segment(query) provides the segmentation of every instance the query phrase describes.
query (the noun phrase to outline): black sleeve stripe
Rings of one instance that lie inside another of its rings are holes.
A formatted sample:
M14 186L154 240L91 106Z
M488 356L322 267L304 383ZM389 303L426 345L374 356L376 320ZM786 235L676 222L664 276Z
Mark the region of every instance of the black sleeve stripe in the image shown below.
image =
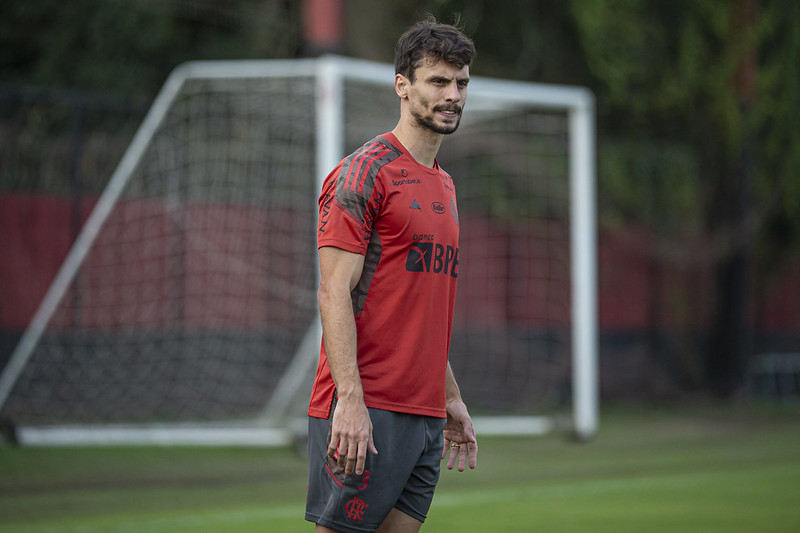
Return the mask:
M359 220L363 220L367 207L378 173L383 166L399 157L403 153L391 145L383 142L381 138L376 138L364 145L348 157L344 163L337 181L336 192L336 199L353 217Z

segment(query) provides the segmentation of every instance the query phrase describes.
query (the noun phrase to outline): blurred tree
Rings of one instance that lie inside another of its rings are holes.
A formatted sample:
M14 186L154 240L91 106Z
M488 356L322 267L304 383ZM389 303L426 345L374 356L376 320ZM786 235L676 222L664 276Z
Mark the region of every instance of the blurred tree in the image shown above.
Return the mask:
M758 163L758 178L754 184L754 196L770 198L769 208L756 213L755 219L764 226L756 245L756 258L763 258L759 270L772 275L787 267L787 260L800 246L800 134L800 41L800 4L791 0L779 0L760 4L756 28L758 75L755 81L755 99L753 103L753 128L751 134L755 139L754 157Z
M169 72L181 62L196 59L242 59L298 56L302 48L298 3L285 0L144 0L129 3L122 0L31 0L23 2L0 2L0 76L3 80L131 94L153 94L160 88Z
M558 0L511 0L500 2L487 0L413 0L378 2L367 0L347 0L347 30L346 36L348 53L354 56L388 62L393 62L394 46L397 36L429 13L442 22L451 23L459 19L467 34L474 40L478 53L472 71L478 75L556 83L587 84L590 80L576 34L576 28L568 3Z
M601 163L601 180L617 205L622 219L646 223L662 241L673 241L671 248L696 249L695 260L712 263L715 294L704 379L722 396L732 395L744 384L745 356L749 341L747 334L748 286L753 245L762 251L795 248L800 244L800 162L795 148L800 145L798 130L800 55L800 7L792 1L758 3L753 0L722 2L611 0L602 2L575 0L571 3L587 65L596 79L595 89L600 103L600 128L613 137ZM781 269L780 257L772 252L757 255L769 259L754 272L762 274L757 286L764 286L770 276ZM673 165L655 164L670 155L658 149L659 145L677 147ZM651 160L644 173L634 170L632 161ZM658 195L658 208L653 210L641 180L651 195ZM612 140L636 137L647 142ZM647 145L660 153L646 155Z

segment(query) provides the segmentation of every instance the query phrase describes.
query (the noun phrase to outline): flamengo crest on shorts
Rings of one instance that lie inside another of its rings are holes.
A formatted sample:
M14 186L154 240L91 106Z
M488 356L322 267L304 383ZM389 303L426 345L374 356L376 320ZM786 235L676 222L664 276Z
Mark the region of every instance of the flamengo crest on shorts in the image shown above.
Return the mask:
M358 521L363 521L363 516L368 506L364 501L357 497L355 497L346 503L345 507L347 514L347 518L351 520Z

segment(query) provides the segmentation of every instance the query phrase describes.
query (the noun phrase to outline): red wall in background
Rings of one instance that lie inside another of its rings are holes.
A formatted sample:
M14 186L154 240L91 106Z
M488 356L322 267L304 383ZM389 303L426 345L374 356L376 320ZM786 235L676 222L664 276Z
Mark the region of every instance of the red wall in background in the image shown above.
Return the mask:
M71 222L73 208L69 199L39 195L22 195L0 194L0 330L24 330L34 314L69 250L75 237ZM87 217L95 202L86 200L81 207L83 221Z
M712 303L710 266L670 267L654 264L647 256L647 234L626 230L613 235L601 235L599 243L599 324L602 331L632 331L650 327L707 326ZM0 194L0 330L21 332L28 324L68 252L74 237L71 225L72 207L69 198L36 195ZM541 262L533 261L527 264L528 277L517 281L518 286L505 286L509 237L486 221L463 221L462 235L470 235L469 259L462 258L459 270L459 320L487 324L509 320L526 325L563 321L568 315L569 295L552 293L538 281L545 270L560 272L569 268L568 263L550 258ZM800 321L800 275L796 268L776 283L771 295L767 295L760 306L761 314L752 320L764 331L796 330ZM212 316L199 314L203 299L187 304L187 320L199 326L212 318L215 324L250 326L253 320L279 320L282 315L275 310L265 309L264 302L243 297L226 299L230 307L217 309ZM194 288L206 286L217 272L211 272L204 259L193 260L184 281L191 297ZM237 208L234 214L229 208L224 216L242 219L243 224L258 224L260 214L254 209ZM234 287L242 281L228 277L222 284L246 296L248 287ZM94 199L84 199L80 207L81 219L86 219L94 203ZM105 267L107 275L127 276L147 274L112 273ZM519 297L523 293L542 294L541 298ZM220 239L216 246L226 248L225 239ZM198 209L219 210L225 208L206 206ZM101 322L113 319L105 315ZM241 253L231 248L230 254Z

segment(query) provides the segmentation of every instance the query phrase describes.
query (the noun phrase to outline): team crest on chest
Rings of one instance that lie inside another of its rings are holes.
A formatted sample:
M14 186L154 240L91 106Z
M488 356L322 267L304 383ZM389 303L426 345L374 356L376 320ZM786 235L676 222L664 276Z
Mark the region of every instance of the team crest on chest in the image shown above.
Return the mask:
M453 217L456 225L459 225L459 218L457 208L454 200L452 199L451 198L450 205L450 210Z

